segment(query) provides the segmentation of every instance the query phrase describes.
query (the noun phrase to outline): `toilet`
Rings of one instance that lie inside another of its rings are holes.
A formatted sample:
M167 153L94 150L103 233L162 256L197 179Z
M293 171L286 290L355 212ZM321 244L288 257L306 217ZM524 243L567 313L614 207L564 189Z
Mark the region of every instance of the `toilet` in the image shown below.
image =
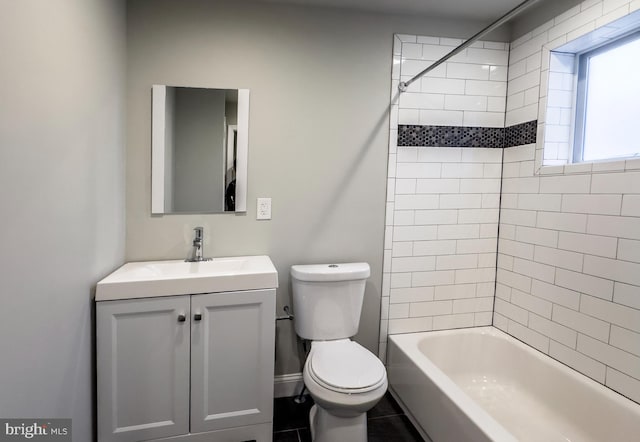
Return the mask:
M310 412L310 428L314 442L367 442L367 421L366 414L384 395L388 386L386 370L382 362L370 351L350 339L358 330L366 282L371 273L368 263L346 263L342 264L308 265L294 265L291 269L293 300L295 312L295 329L298 336L312 342L303 372L304 383L315 402Z

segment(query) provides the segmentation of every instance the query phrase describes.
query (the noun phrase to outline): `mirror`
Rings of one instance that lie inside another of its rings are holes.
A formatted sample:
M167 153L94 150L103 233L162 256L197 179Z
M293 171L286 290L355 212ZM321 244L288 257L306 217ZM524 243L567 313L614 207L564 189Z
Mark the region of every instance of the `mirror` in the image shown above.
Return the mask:
M246 212L248 138L249 89L217 89L152 85L152 214Z

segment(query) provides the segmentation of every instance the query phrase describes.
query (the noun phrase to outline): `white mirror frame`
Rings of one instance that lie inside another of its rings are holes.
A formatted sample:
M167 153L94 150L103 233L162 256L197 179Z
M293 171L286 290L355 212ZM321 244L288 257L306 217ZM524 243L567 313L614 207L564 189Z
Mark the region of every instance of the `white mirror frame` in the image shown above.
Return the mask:
M164 182L165 166L165 123L166 91L167 85L152 85L152 142L151 179L151 213L155 215L165 214L165 186ZM229 213L246 212L247 196L248 162L249 103L250 89L238 89L237 130L236 189L235 212L218 212L221 213Z

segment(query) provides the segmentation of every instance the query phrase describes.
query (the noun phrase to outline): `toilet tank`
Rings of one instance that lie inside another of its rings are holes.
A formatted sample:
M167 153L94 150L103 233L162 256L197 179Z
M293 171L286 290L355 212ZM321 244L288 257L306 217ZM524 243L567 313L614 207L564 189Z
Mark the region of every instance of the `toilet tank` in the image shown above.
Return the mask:
M355 335L358 330L365 288L366 280L370 275L370 266L366 263L345 263L343 264L297 265L292 266L291 270L294 311L295 315L294 324L297 335L304 339L313 340L329 340L349 338Z

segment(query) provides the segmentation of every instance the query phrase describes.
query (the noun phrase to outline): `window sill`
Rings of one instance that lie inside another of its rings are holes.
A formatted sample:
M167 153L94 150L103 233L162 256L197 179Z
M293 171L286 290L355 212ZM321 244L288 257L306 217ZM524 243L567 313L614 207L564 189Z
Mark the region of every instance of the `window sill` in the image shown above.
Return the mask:
M574 163L563 165L543 165L538 172L539 175L557 175L584 174L614 172L623 172L631 170L640 170L640 158L631 158L624 160L608 160L588 162Z

